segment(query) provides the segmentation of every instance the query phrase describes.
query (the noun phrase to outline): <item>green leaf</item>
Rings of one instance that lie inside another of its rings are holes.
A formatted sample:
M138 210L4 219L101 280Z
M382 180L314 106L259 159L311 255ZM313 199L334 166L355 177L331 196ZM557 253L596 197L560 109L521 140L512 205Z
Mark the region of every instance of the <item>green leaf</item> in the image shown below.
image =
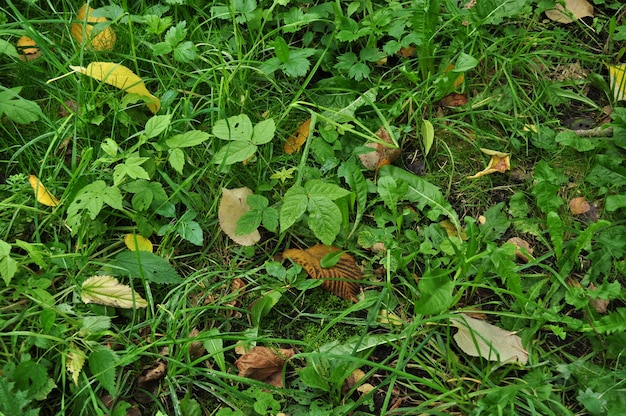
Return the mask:
M185 155L183 150L179 148L173 148L168 150L168 161L172 168L176 170L179 174L183 174L183 169L185 162Z
M159 115L151 117L146 123L144 133L148 138L153 138L159 135L169 127L171 121L172 115L168 114L169 115Z
M454 286L454 282L449 279L448 274L449 272L438 269L426 270L426 273L419 279L418 286L420 293L420 298L415 304L415 314L432 315L437 314L450 308L454 302L453 294Z
M233 116L226 119L218 120L213 127L212 132L218 139L233 141L250 141L253 134L253 127L251 121L248 116L244 114Z
M67 222L71 229L73 236L78 230L74 228L80 225L82 219L80 211L87 211L91 219L94 220L101 210L105 203L115 209L123 210L123 198L118 187L108 187L104 181L98 180L82 188L76 195L74 199L68 208L67 213Z
M13 121L20 124L27 124L39 120L42 114L40 107L34 102L23 98L18 95L21 89L21 87L6 89L0 86L4 91L0 92L0 117L4 114Z
M554 247L555 253L557 260L561 258L562 254L563 240L563 233L564 233L562 221L559 215L555 211L550 211L547 216L547 224L550 238Z
M595 149L602 144L601 140L597 138L587 137L582 137L574 132L570 131L565 131L558 134L555 139L556 142L561 144L572 148L580 152L583 152Z
M91 372L105 389L112 395L116 395L116 367L118 362L118 358L114 351L108 348L101 347L91 353L88 359L89 367Z
M605 209L609 212L613 212L621 208L626 207L626 195L610 195L606 197L605 204Z
M338 176L343 177L350 188L356 195L356 213L353 228L353 232L356 230L364 214L367 203L367 183L365 177L360 169L354 162L349 162L341 165L338 170Z
M323 244L330 246L334 241L340 230L342 217L341 212L335 203L326 197L318 196L310 196L308 206L309 215L308 220L308 226L317 238L321 240Z
M322 182L324 181L318 179L314 179L308 181L305 185L305 189L310 197L316 196L317 197L324 197L328 199L333 201L340 198L344 197L350 194L351 192L339 186L331 183Z
M258 123L254 126L253 131L252 139L251 140L253 144L258 145L264 144L270 142L273 138L276 130L274 121L272 118L265 120Z
M234 141L227 144L218 151L214 156L212 162L215 164L223 164L227 166L243 161L254 155L258 147L250 142Z
M238 235L242 235L249 234L257 230L262 221L263 217L263 210L251 209L242 215L237 222L237 227L235 233Z
M461 52L454 66L453 72L466 72L476 67L478 63L477 59L465 53Z
M29 407L31 399L27 398L29 392L21 391L15 391L13 382L9 382L8 377L4 377L0 377L0 413L4 415L13 415L36 416L39 412L26 411L25 409Z
M10 257L11 245L0 239L0 275L4 281L7 287L8 287L12 279L17 271L17 261Z
M0 53L7 55L14 58L19 59L19 54L16 48L9 42L3 39L0 39Z
M289 47L284 39L280 35L274 40L273 45L276 56L280 61L282 63L286 63L289 59Z
M537 205L545 214L551 211L555 211L565 202L557 195L561 185L567 183L567 177L559 170L551 168L547 162L541 160L536 164L535 169L534 178L536 182L531 192L536 198Z
M174 49L173 54L174 60L184 63L188 63L196 59L197 55L197 49L195 45L190 41L186 41L177 45Z
M338 111L331 111L333 110L326 111L322 114L322 118L332 121L340 123L348 122L353 120L356 110L365 105L369 105L375 102L378 88L374 87L362 94L348 105Z
M18 364L13 372L13 379L15 382L15 386L20 390L28 392L28 397L45 396L50 392L48 384L49 379L47 372L46 367L32 360L23 361Z
M198 223L194 221L180 221L177 226L177 231L180 236L184 239L188 241L197 246L202 246L204 242L203 239L203 233L202 229Z
M203 340L202 343L208 354L217 364L219 368L222 372L227 372L222 338L222 336L218 328L213 328L209 330L202 333L201 332Z
M177 44L185 39L187 32L186 26L187 22L183 20L179 22L176 26L169 29L165 35L164 40L174 48Z
M273 289L266 293L260 298L255 301L250 310L253 324L256 328L259 325L262 318L268 315L271 310L278 302L282 298L282 294L279 290Z
M165 144L170 148L180 148L191 147L196 146L204 142L209 139L210 135L205 132L197 130L193 130L180 134L178 134L172 137L165 141Z
M279 217L281 230L284 231L291 227L304 213L306 211L308 204L308 199L306 190L302 187L298 186L294 186L288 190L285 194Z
M113 175L114 185L118 186L125 178L127 176L133 179L150 179L149 175L146 170L140 166L150 158L142 157L130 156L121 164L116 165L114 169Z
M390 176L383 176L385 177L380 177L377 183L377 189L378 193L385 204L394 214L397 210L398 199L403 199L408 190L408 185L405 181L396 182L394 178Z
M152 50L153 56L160 56L168 54L173 50L172 45L166 42L158 42L152 46Z
M126 275L133 278L144 278L151 282L159 284L174 284L182 282L182 278L170 264L168 261L152 253L141 251L132 252L130 251L124 251L117 255L112 265L122 269L121 272Z
M278 211L274 208L271 207L264 210L262 218L262 224L264 228L271 232L276 232L279 222L279 215Z
M422 120L421 131L422 140L424 148L424 156L427 156L431 148L434 141L434 128L432 124L429 120Z

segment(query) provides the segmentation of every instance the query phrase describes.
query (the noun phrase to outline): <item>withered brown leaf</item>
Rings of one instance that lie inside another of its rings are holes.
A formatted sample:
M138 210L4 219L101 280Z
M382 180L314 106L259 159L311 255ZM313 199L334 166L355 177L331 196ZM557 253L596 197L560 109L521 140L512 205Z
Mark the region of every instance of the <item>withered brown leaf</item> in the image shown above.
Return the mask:
M239 376L250 378L265 382L276 387L283 388L282 376L282 372L285 362L294 355L293 349L284 349L280 348L275 351L266 347L257 346L241 356L235 363L239 371Z

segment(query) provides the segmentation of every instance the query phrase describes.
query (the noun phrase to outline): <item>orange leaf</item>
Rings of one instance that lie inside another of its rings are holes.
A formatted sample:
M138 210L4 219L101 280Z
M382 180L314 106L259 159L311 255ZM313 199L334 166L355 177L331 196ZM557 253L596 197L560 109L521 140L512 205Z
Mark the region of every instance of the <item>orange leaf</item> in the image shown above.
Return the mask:
M257 346L241 356L235 363L239 371L239 376L250 378L265 382L279 388L283 388L282 377L282 372L285 361L292 357L294 353L293 349L278 349L278 354L269 348Z
M407 46L409 47L401 47L399 52L397 53L404 58L408 58L414 55L416 51L416 47L412 46Z
M37 46L34 40L26 36L22 36L17 42L16 46L20 55L20 59L30 61L38 58L41 54L40 50Z
M362 276L362 271L357 265L355 259L347 253L343 253L335 266L327 268L321 266L320 261L329 253L340 251L338 247L330 247L322 244L321 243L304 250L298 249L288 249L283 252L282 257L291 259L296 263L303 267L309 276L315 279L322 279L324 280L322 285L325 289L342 298L356 302L356 297L359 291L359 281Z
M284 145L283 149L285 153L290 155L298 151L301 147L306 141L309 135L309 131L311 122L311 117L301 124L293 134L287 140Z
M59 205L59 200L53 195L49 192L35 175L30 175L28 179L30 184L34 191L36 199L40 204L53 207Z

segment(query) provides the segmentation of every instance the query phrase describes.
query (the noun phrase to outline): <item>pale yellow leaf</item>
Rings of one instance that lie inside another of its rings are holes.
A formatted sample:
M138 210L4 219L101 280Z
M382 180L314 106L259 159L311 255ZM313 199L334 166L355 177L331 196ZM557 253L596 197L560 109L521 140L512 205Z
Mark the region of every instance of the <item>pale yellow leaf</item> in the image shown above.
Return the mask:
M87 23L101 23L109 21L104 17L93 17L94 8L89 7L85 2L78 12L75 19L70 28L70 33L73 38L81 44L85 44L92 49L100 51L105 50L112 50L116 41L116 35L113 29L109 26L105 27L101 32L92 34L94 26Z
M87 67L75 66L69 66L72 70L108 84L114 86L127 93L136 94L143 97L148 107L153 113L157 113L160 108L160 100L149 92L141 78L128 68L120 64L109 62L92 62Z
M84 303L94 303L102 305L129 309L134 308L143 308L148 306L147 302L129 286L119 283L117 279L111 276L101 275L97 275L89 278L83 282L82 287L81 298Z
M520 337L509 331L504 330L479 319L472 318L462 313L457 316L450 319L451 324L459 330L454 336L456 342L460 349L470 356L481 357L491 361L508 362L512 362L517 361L525 365L528 360L528 352L523 348Z
M30 184L34 191L35 196L38 202L43 205L54 207L59 205L59 200L53 195L49 192L35 175L30 175L28 179Z
M554 9L548 10L545 13L549 19L558 22L567 24L584 17L594 17L594 10L593 5L586 0L565 0L565 9L558 1Z
M471 176L468 176L468 179L472 179L487 175L496 172L503 173L506 171L510 170L510 158L509 154L505 153L484 148L479 149L484 153L491 156L491 159L488 165L484 170L477 173Z
M609 75L609 84L615 101L624 101L626 98L626 64L621 64L617 65L608 65Z
M86 357L82 351L78 349L72 344L69 351L66 356L66 369L71 375L72 380L76 386L78 383L78 378L83 367Z
M245 246L251 246L258 242L261 238L260 233L256 230L249 234L239 235L236 232L238 219L251 209L247 203L247 197L253 194L252 190L246 187L231 189L223 188L218 211L219 224L223 232L231 238L236 243Z
M134 251L143 251L153 253L153 246L150 240L140 235L134 234L126 234L124 240L126 246L129 250Z

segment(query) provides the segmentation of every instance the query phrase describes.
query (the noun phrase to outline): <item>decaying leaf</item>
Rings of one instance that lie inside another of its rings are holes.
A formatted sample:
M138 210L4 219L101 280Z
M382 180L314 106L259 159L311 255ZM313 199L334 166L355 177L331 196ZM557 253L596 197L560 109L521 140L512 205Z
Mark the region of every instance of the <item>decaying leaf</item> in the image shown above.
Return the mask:
M462 240L466 240L467 238L465 231L461 228L460 230L457 227L453 222L448 219L439 222L440 226L445 230L448 237L458 237L462 239ZM459 231L460 231L460 235L459 236Z
M40 204L52 207L59 206L59 200L53 195L49 192L35 175L30 175L28 179L30 184L34 191L35 197Z
M569 206L570 212L574 215L579 215L584 214L590 211L591 206L585 197L575 197L570 201Z
M153 397L157 395L160 383L167 373L167 364L165 360L159 359L150 366L144 369L141 374L137 377L134 397L138 402L147 403L151 401Z
M284 259L288 258L303 267L309 276L315 279L324 279L322 287L334 294L345 299L356 302L359 291L359 281L362 276L362 271L357 265L355 259L347 253L342 254L337 262L333 267L323 268L320 263L323 258L330 253L341 251L338 247L330 247L322 244L318 244L304 250L298 249L288 249L283 252L282 256Z
M290 155L298 151L301 147L306 141L309 135L310 126L311 122L311 117L301 124L293 134L288 138L283 147L284 152Z
M81 299L85 303L94 303L102 305L129 309L132 308L143 308L148 306L147 301L145 300L130 287L119 283L117 279L111 276L101 275L96 275L89 278L82 283Z
M153 251L153 246L150 240L140 235L134 234L125 234L124 242L127 248L132 251L144 251L152 253Z
M94 9L90 7L85 2L76 15L75 21L70 28L70 33L73 38L81 44L85 44L90 48L100 51L107 50L112 50L116 41L116 35L114 31L110 26L105 26L100 32L94 33L94 25L88 23L104 23L108 21L105 17L93 17Z
M602 314L606 314L610 303L609 299L604 299L597 297L596 298L589 296L589 303L598 313ZM588 291L594 291L599 289L591 282L588 287Z
M246 187L231 189L223 188L218 211L219 224L223 232L231 238L236 243L245 246L251 246L258 242L261 238L260 234L257 229L251 233L242 235L236 234L237 222L250 208L247 202L247 197L253 194L252 190Z
M157 113L161 107L160 100L149 92L141 78L135 74L128 68L120 64L109 62L92 62L87 67L77 66L69 66L74 71L80 73L113 86L127 93L136 94L142 97L148 107L153 113Z
M517 237L512 237L507 240L507 243L513 243L517 248L515 254L518 258L524 262L529 262L529 255L531 258L533 254L533 250L529 243L521 238Z
M613 97L615 101L622 101L626 99L626 64L620 64L618 65L608 65L609 75L609 84L611 89L613 93Z
M201 341L195 340L190 343L188 348L189 354L192 359L196 359L202 356L206 353L206 349ZM195 338L201 333L195 326L189 334L189 338Z
M376 170L382 166L390 164L400 156L401 150L397 147L384 127L380 127L375 134L381 141L389 145L385 145L381 143L373 142L366 143L365 146L374 149L373 151L359 155L359 158L364 167L370 170Z
M279 388L283 388L282 372L285 362L294 355L293 349L285 349L279 348L276 352L266 347L256 346L248 352L243 354L235 363L239 371L239 376L250 378L265 382Z
M72 344L69 351L66 356L66 369L71 375L72 380L76 386L78 384L78 378L86 360L86 356L84 352L78 349Z
M18 39L16 46L22 61L31 61L36 59L41 56L41 51L37 46L34 40L27 36L23 36Z
M468 103L467 95L458 93L454 93L446 96L440 100L439 104L443 107L459 107L464 105Z
M491 156L491 159L488 165L483 171L479 172L474 175L468 177L468 179L472 179L484 176L496 172L503 173L510 170L510 155L507 153L500 152L488 149L482 148L481 147L481 151L486 154Z
M488 323L482 320L472 318L462 313L457 316L450 319L451 324L459 330L454 336L456 342L460 349L470 356L486 358L491 361L508 362L518 361L522 364L526 364L528 360L528 352L523 348L520 337L509 331L504 330Z
M567 24L585 17L594 17L594 10L593 5L586 0L564 0L565 8L558 2L556 4L554 9L548 10L545 11L546 16L551 20L561 23Z
M407 47L401 47L398 53L398 55L399 55L404 58L408 58L412 56L416 53L417 48L411 45Z

